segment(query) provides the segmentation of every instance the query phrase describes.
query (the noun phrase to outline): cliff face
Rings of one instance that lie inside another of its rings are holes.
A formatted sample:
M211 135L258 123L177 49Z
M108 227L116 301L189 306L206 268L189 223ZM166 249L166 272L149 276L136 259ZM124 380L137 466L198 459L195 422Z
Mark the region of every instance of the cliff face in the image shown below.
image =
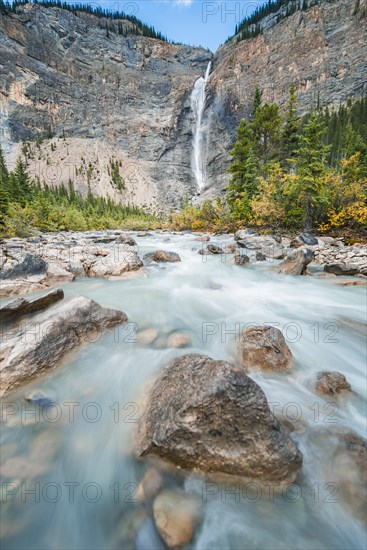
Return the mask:
M176 45L150 38L106 33L104 21L85 13L76 14L56 8L48 9L35 5L26 5L16 14L2 15L0 23L0 58L1 140L11 160L20 152L20 141L32 141L51 132L55 138L32 144L26 154L29 168L35 175L52 184L74 182L76 188L86 194L89 185L94 193L113 196L117 200L147 206L157 211L179 206L185 195L196 193L196 181L191 167L193 120L189 99L195 82L204 73L208 63L212 59L212 70L207 86L206 105L203 122L208 131L203 144L207 187L201 198L214 197L222 192L228 180L229 151L239 119L250 114L253 94L257 84L262 88L264 101L275 101L284 107L290 83L296 84L302 113L315 105L318 97L322 103L338 104L350 97L367 93L367 0L337 0L323 3L304 12L299 11L273 25L274 16L265 22L263 34L236 44L236 37L219 49L215 56L201 48ZM116 179L116 165L118 174L125 181L125 188L121 190ZM123 21L124 29L132 23Z
M235 129L240 119L250 115L254 92L257 84L263 89L263 101L276 102L284 108L290 85L296 83L300 112L304 113L315 107L319 98L321 104L329 103L337 106L351 97L357 97L367 93L367 0L337 0L333 2L325 2L304 12L299 11L272 26L271 19L276 19L276 14L267 21L263 33L255 38L236 43L236 37L218 50L214 59L212 75L208 84L210 99L206 113L210 128L207 146L207 174L209 188L204 196L213 196L223 189L228 179L226 172L230 159L228 152L235 135Z
M105 21L84 13L75 14L56 8L48 9L35 5L27 5L16 14L1 16L0 33L0 59L2 118L1 126L3 143L11 151L11 144L23 140L34 140L50 131L56 138L30 148L28 162L34 174L53 183L75 181L77 189L86 192L88 181L93 192L112 195L118 199L119 194L111 181L112 163L117 163L126 188L122 193L125 201L161 210L162 203L177 207L187 194L195 192L195 183L191 169L192 114L190 108L190 96L195 80L204 73L212 54L204 49L178 45L140 36L125 37L105 30ZM66 139L55 139L65 134Z

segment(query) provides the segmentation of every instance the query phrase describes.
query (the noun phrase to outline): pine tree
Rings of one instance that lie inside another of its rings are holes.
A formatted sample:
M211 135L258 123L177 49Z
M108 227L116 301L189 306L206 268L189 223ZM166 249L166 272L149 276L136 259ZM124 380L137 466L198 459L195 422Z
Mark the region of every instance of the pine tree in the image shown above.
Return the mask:
M8 210L9 199L8 180L9 177L2 150L0 145L0 225L4 225L4 217Z
M279 142L280 137L281 117L278 105L265 103L256 109L255 116L252 125L258 144L258 150L261 154L264 166L268 162L270 153L274 151Z
M261 106L262 100L262 92L261 88L257 85L254 96L253 103L253 113L252 111L253 116L255 116L257 109Z
M300 138L300 146L296 153L296 171L297 177L295 178L292 190L294 196L301 205L301 215L304 228L310 230L317 220L318 208L324 199L322 194L325 174L327 169L326 162L326 157L330 147L324 145L325 126L323 124L319 113L313 112L303 131L303 135Z
M285 123L282 134L282 144L283 154L285 159L292 159L294 156L299 143L300 120L297 114L297 103L296 88L294 84L292 84L289 90L289 95Z
M232 150L230 153L234 160L229 170L232 175L227 191L226 199L229 206L236 219L245 219L250 213L250 201L257 191L258 185L258 173L259 169L257 160L254 151L254 136L251 128L243 118L237 130L236 141Z
M23 206L31 199L32 195L32 189L29 177L24 163L20 157L17 161L15 170L10 174L9 179L9 192L11 200L18 202Z

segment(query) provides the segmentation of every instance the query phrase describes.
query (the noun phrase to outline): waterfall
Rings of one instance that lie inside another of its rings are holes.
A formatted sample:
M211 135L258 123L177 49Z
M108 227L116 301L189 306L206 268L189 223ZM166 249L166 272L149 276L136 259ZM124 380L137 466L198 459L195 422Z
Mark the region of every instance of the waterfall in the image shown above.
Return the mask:
M202 147L203 137L207 129L202 124L202 119L205 106L205 91L210 72L211 62L209 62L204 77L200 77L195 83L191 96L191 108L193 112L195 125L193 132L193 139L192 143L193 147L192 152L192 165L199 191L202 190L205 184L205 169L203 168Z

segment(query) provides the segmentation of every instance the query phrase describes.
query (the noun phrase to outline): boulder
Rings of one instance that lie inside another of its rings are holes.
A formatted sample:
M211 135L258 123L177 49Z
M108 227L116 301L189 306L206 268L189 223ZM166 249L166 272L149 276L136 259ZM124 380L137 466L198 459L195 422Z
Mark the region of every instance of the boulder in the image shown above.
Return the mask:
M116 241L116 243L121 244L123 244L127 246L137 246L136 240L131 237L131 236L124 234L120 235L119 235Z
M302 455L285 430L271 412L262 389L240 369L224 361L216 361L206 356L193 354L174 359L159 375L153 387L145 409L139 421L139 438L137 452L139 456L158 456L186 469L197 469L202 471L268 481L288 481L294 478L302 463Z
M149 253L148 253L143 256L144 260L145 260L149 262L166 262L171 263L176 262L180 262L181 260L180 256L177 253L173 252L166 251L160 250L156 250L156 251Z
M49 261L47 265L47 270L46 268L47 276L47 284L52 285L58 284L62 282L72 282L75 278L75 274L68 270L59 262L53 261Z
M37 312L45 309L64 298L64 292L60 289L56 289L38 298L32 300L28 300L24 298L19 298L8 303L4 306L0 307L0 323L7 321L14 321L22 317L22 316Z
M110 328L127 321L126 315L120 311L102 307L87 297L76 296L62 301L50 309L36 315L26 324L15 331L5 333L0 354L0 395L5 393L56 365L65 355L90 337L91 341L95 341L103 330Z
M277 267L279 273L287 274L292 275L305 275L307 266L311 263L313 258L314 254L310 249L304 248L299 248L290 252L285 260L280 263Z
M351 264L346 265L341 263L332 263L324 266L324 271L327 273L331 273L339 276L342 275L346 276L347 275L353 276L359 274L359 269L357 265Z
M194 535L195 529L200 519L200 507L198 499L185 493L184 491L175 489L176 490L165 490L160 493L155 500L153 506L153 512L154 518L158 531L169 548L181 548L189 543L192 539Z
M8 296L28 293L40 290L45 286L47 275L46 270L47 264L41 257L26 253L25 257L21 253L17 252L17 256L13 256L7 255L7 251L5 251L5 259L0 269L0 296Z
M246 370L251 369L256 369L266 371L281 372L291 370L294 366L291 352L285 341L283 334L279 329L271 326L259 326L257 327L250 327L243 332L239 345L243 366Z
M0 272L0 280L6 280L13 279L24 278L37 275L45 275L46 273L47 264L42 258L30 254L26 254L25 257L20 259L20 261L16 259L9 260L7 259L1 267Z
M342 374L338 372L326 371L321 371L317 374L317 378L315 388L318 393L329 396L333 396L341 393L350 392L351 390L351 385L347 382L346 377Z
M250 261L250 259L247 255L243 254L236 254L233 258L232 260L235 265L242 266L247 265Z
M211 243L199 250L199 254L204 255L217 255L222 254L224 253L222 248L215 244Z
M139 256L133 251L128 251L120 249L117 249L110 252L105 257L101 256L96 258L91 264L88 271L88 277L119 277L129 272L136 271L143 267L143 263Z
M266 261L266 256L261 252L256 252L256 261Z
M234 236L234 240L237 241L244 239L250 235L254 236L258 236L259 234L254 232L251 229L247 228L248 229L239 230L235 232Z
M304 244L310 246L314 246L318 245L318 239L311 235L311 234L305 232L301 232L297 237L298 241L303 245Z

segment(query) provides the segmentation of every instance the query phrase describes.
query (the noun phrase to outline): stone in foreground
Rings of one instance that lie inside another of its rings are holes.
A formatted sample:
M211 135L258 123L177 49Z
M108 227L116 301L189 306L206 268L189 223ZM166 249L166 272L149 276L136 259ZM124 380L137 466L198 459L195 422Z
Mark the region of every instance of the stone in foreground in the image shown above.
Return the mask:
M203 355L193 354L174 359L161 373L153 386L147 406L140 420L138 456L157 456L172 462L182 468L268 481L288 481L294 478L302 463L302 455L283 427L270 411L264 392L245 372L224 361L217 361Z
M0 396L56 365L66 354L85 341L89 335L93 335L93 339L102 331L127 321L126 315L120 311L103 307L86 297L77 296L65 300L44 312L40 313L33 317L31 321L21 326L18 331L5 334L5 340L0 351Z
M321 394L331 396L351 391L351 386L344 375L338 372L326 371L322 371L317 374L317 379L315 387L316 391Z
M271 326L260 326L258 327L252 327L247 329L243 332L239 346L242 358L242 363L246 370L251 369L278 372L291 370L294 366L291 352L285 341L283 334L279 329Z

